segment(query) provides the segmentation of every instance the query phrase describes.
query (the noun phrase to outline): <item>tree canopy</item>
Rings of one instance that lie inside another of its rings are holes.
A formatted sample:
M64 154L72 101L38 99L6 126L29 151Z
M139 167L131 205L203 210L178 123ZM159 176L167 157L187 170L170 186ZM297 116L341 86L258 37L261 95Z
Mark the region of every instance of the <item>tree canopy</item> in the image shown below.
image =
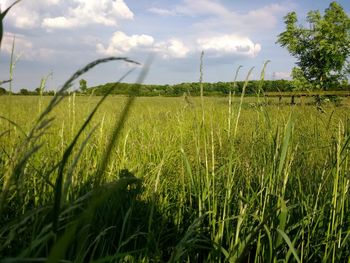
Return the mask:
M85 79L81 79L79 82L79 88L84 94L87 90L87 81Z
M5 89L1 87L0 88L0 95L4 95L7 94L7 93L6 89Z
M297 59L297 64L299 68L298 74L302 73L304 78L311 84L313 88L326 89L334 87L338 87L345 82L350 71L349 59L350 51L350 19L341 6L333 1L325 11L323 17L319 11L310 11L307 16L308 26L297 25L298 21L297 14L294 12L289 13L283 18L287 29L279 35L277 41L282 47L286 47L289 52Z

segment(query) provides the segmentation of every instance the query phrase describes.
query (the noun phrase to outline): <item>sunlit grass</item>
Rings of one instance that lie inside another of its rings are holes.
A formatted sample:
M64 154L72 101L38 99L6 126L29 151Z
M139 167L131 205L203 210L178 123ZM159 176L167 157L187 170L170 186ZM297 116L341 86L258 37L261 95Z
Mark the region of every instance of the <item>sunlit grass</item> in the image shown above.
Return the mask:
M245 98L240 106L240 98L234 97L231 110L233 125L228 125L228 98L176 98L137 98L116 144L110 153L108 164L102 174L102 185L95 185L95 178L116 121L120 116L128 97L110 97L105 100L80 137L69 158L64 173L63 188L65 193L58 223L58 232L54 234L51 220L55 181L58 175L56 168L68 146L100 98L75 96L66 98L49 114L55 119L39 140L42 146L23 166L19 179L10 189L5 209L1 216L0 253L5 258L49 258L54 262L59 259L78 262L94 261L105 262L124 260L139 261L157 261L268 262L282 259L296 261L345 261L349 256L349 203L348 199L349 181L349 127L348 101L344 101L342 107L324 106L326 113L320 113L314 105L296 106L280 105L276 99L261 105L253 98ZM49 97L12 97L12 119L19 127L11 126L11 133L2 133L0 138L1 150L0 171L5 171L11 163L12 150L24 140L24 133L28 133L38 117L38 108L49 105ZM9 97L3 96L0 100L0 115L7 117L6 101ZM0 131L6 131L9 127L7 119L0 119ZM236 121L240 107L240 116L235 137L233 138ZM204 106L204 124L202 118L202 102Z

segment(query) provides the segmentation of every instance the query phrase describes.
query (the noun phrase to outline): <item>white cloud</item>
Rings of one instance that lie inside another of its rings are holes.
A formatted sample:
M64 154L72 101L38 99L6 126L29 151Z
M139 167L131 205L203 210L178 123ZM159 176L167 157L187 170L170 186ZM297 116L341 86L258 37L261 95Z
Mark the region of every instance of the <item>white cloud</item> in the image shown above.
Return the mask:
M253 43L250 39L246 37L242 37L234 35L223 35L221 36L211 37L205 38L201 38L197 40L198 48L205 51L212 56L218 57L229 54L240 55L254 58L261 50L261 45L257 43Z
M165 9L154 7L149 10L155 14L166 16L169 15L202 16L206 17L194 24L195 29L199 32L205 32L212 31L216 32L219 30L222 32L235 30L235 32L246 33L258 32L262 29L270 29L276 26L278 22L278 16L286 13L290 6L278 4L272 4L243 13L237 11L229 8L217 0L183 0L180 4L171 9Z
M16 35L12 33L6 32L5 32L2 43L1 44L1 51L10 55L12 51L13 41L15 41L14 44L15 51L17 54L21 54L21 56L28 56L28 51L29 51L33 48L32 42L27 39L22 35Z
M116 0L113 2L113 6L112 13L113 13L119 17L126 19L133 19L134 17L134 15L128 7L123 0Z
M225 16L230 14L229 10L217 1L209 0L184 0L181 4L171 9L167 9L155 7L153 7L147 10L158 15L164 16L185 15L189 16L204 15L212 15Z
M74 7L70 6L67 12L67 16L48 17L43 19L42 26L49 29L62 28L69 28L80 27L92 24L100 24L106 26L116 26L119 19L133 19L134 15L128 7L123 0L91 0L87 1L83 0L71 0L77 5Z
M160 53L163 58L183 58L187 56L190 51L190 49L183 44L185 43L177 39L173 38L166 41L160 42L155 44L154 51Z
M45 0L44 2L49 5L57 5L62 1L60 0Z
M81 27L93 24L100 24L106 26L116 26L119 20L126 19L131 21L134 17L133 12L129 9L124 0L69 0L65 1L59 0L36 0L32 1L22 1L11 10L6 18L10 20L11 24L18 28L34 28L42 26L47 29L68 28ZM14 1L8 0L1 0L0 8L4 9Z
M104 55L126 55L132 52L154 52L165 59L174 58L184 58L194 52L199 52L204 50L209 57L221 57L231 55L254 58L261 50L261 44L252 42L249 38L235 35L220 35L211 37L201 38L184 43L182 40L174 37L163 41L156 41L151 35L128 35L121 31L117 31L112 36L107 45L100 43L96 45L97 52Z
M226 16L230 14L230 11L219 2L215 0L183 0L183 2L171 9L167 9L154 7L147 10L153 13L162 16L177 15L195 16L200 15L209 15Z
M123 32L117 30L113 35L106 46L101 43L97 43L96 48L97 52L104 55L125 55L131 52L154 52L158 54L163 58L182 58L186 57L190 50L183 42L175 38L171 38L165 41L156 42L152 36L143 34L140 35L136 34L129 36Z
M14 6L7 15L5 19L11 21L9 22L18 28L25 28L23 29L34 28L40 26L41 21L42 17L40 16L53 6L56 6L61 3L61 0L36 0L34 1L22 1ZM15 1L9 0L2 0L0 6L1 9L5 9Z
M42 24L43 26L44 27L52 29L57 28L70 28L79 25L79 20L75 18L68 18L61 16L57 17L51 18L46 18L44 19Z
M153 7L154 8L149 8L148 11L155 14L162 16L174 16L176 15L176 11L174 10L170 10L161 8Z
M244 19L244 22L253 24L258 27L258 23L262 23L263 24L259 26L263 26L267 28L271 28L277 25L278 21L276 14L280 14L285 13L286 9L287 8L283 6L278 4L272 4L262 8L254 10L249 11L245 16L242 16L242 19Z
M230 11L218 1L208 0L184 0L182 4L177 6L175 9L178 13L191 16L196 15L209 15L226 16L230 14Z
M35 48L33 42L23 35L11 33L9 32L5 32L1 46L1 51L7 54L11 54L12 51L13 41L15 41L14 50L15 56L20 59L27 60L49 60L56 56L57 52L53 49L47 48Z
M39 17L38 13L34 10L30 8L26 8L26 4L22 5L20 4L16 4L10 11L7 15L5 19L5 21L8 19L14 25L19 28L32 28L36 26L34 25L37 25L39 21ZM12 4L13 1L7 0L3 0L3 1L0 6L1 9L3 10Z
M106 55L123 55L133 50L138 50L152 47L154 43L154 40L152 36L141 34L143 35L137 35L127 36L124 32L118 31L113 34L113 35L109 42L108 46L106 48L102 43L98 43L96 47L97 48L97 52Z
M231 31L233 30L237 33L243 34L247 34L262 33L263 30L270 30L277 26L279 18L282 14L284 15L287 11L287 7L282 6L278 4L273 4L267 6L244 13L240 13L233 11L231 11L225 15L214 15L210 17L200 21L193 26L199 31L210 31L214 32L219 31Z

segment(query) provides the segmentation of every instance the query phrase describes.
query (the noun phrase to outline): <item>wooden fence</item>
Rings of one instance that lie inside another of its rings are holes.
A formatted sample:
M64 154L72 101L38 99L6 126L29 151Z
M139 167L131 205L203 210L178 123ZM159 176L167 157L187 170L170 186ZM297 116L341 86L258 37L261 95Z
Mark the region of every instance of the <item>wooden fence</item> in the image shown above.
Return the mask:
M303 91L297 91L295 92L265 92L264 95L266 97L277 97L279 98L279 102L281 102L282 98L287 98L285 97L291 98L291 104L295 104L295 98L297 97L301 99L301 104L303 104L304 98L307 97L319 97L323 96L328 97L326 96L332 97L330 96L346 97L350 96L350 91L309 91L311 92Z

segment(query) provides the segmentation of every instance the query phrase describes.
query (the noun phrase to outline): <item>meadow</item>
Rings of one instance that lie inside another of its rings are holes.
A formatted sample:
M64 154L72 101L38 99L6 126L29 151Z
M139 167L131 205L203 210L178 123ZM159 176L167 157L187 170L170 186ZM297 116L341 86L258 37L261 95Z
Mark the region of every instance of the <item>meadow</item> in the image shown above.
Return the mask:
M0 262L350 262L350 205L349 200L350 166L350 99L343 99L341 107L325 102L322 113L311 101L302 105L289 105L287 99L280 104L274 99L250 97L245 98L233 97L231 103L227 97L138 97L123 120L130 97L108 96L93 116L89 116L102 97L92 96L76 96L72 94L66 97L45 116L45 120L38 123L39 114L50 104L51 97L31 96L0 96L0 214Z

